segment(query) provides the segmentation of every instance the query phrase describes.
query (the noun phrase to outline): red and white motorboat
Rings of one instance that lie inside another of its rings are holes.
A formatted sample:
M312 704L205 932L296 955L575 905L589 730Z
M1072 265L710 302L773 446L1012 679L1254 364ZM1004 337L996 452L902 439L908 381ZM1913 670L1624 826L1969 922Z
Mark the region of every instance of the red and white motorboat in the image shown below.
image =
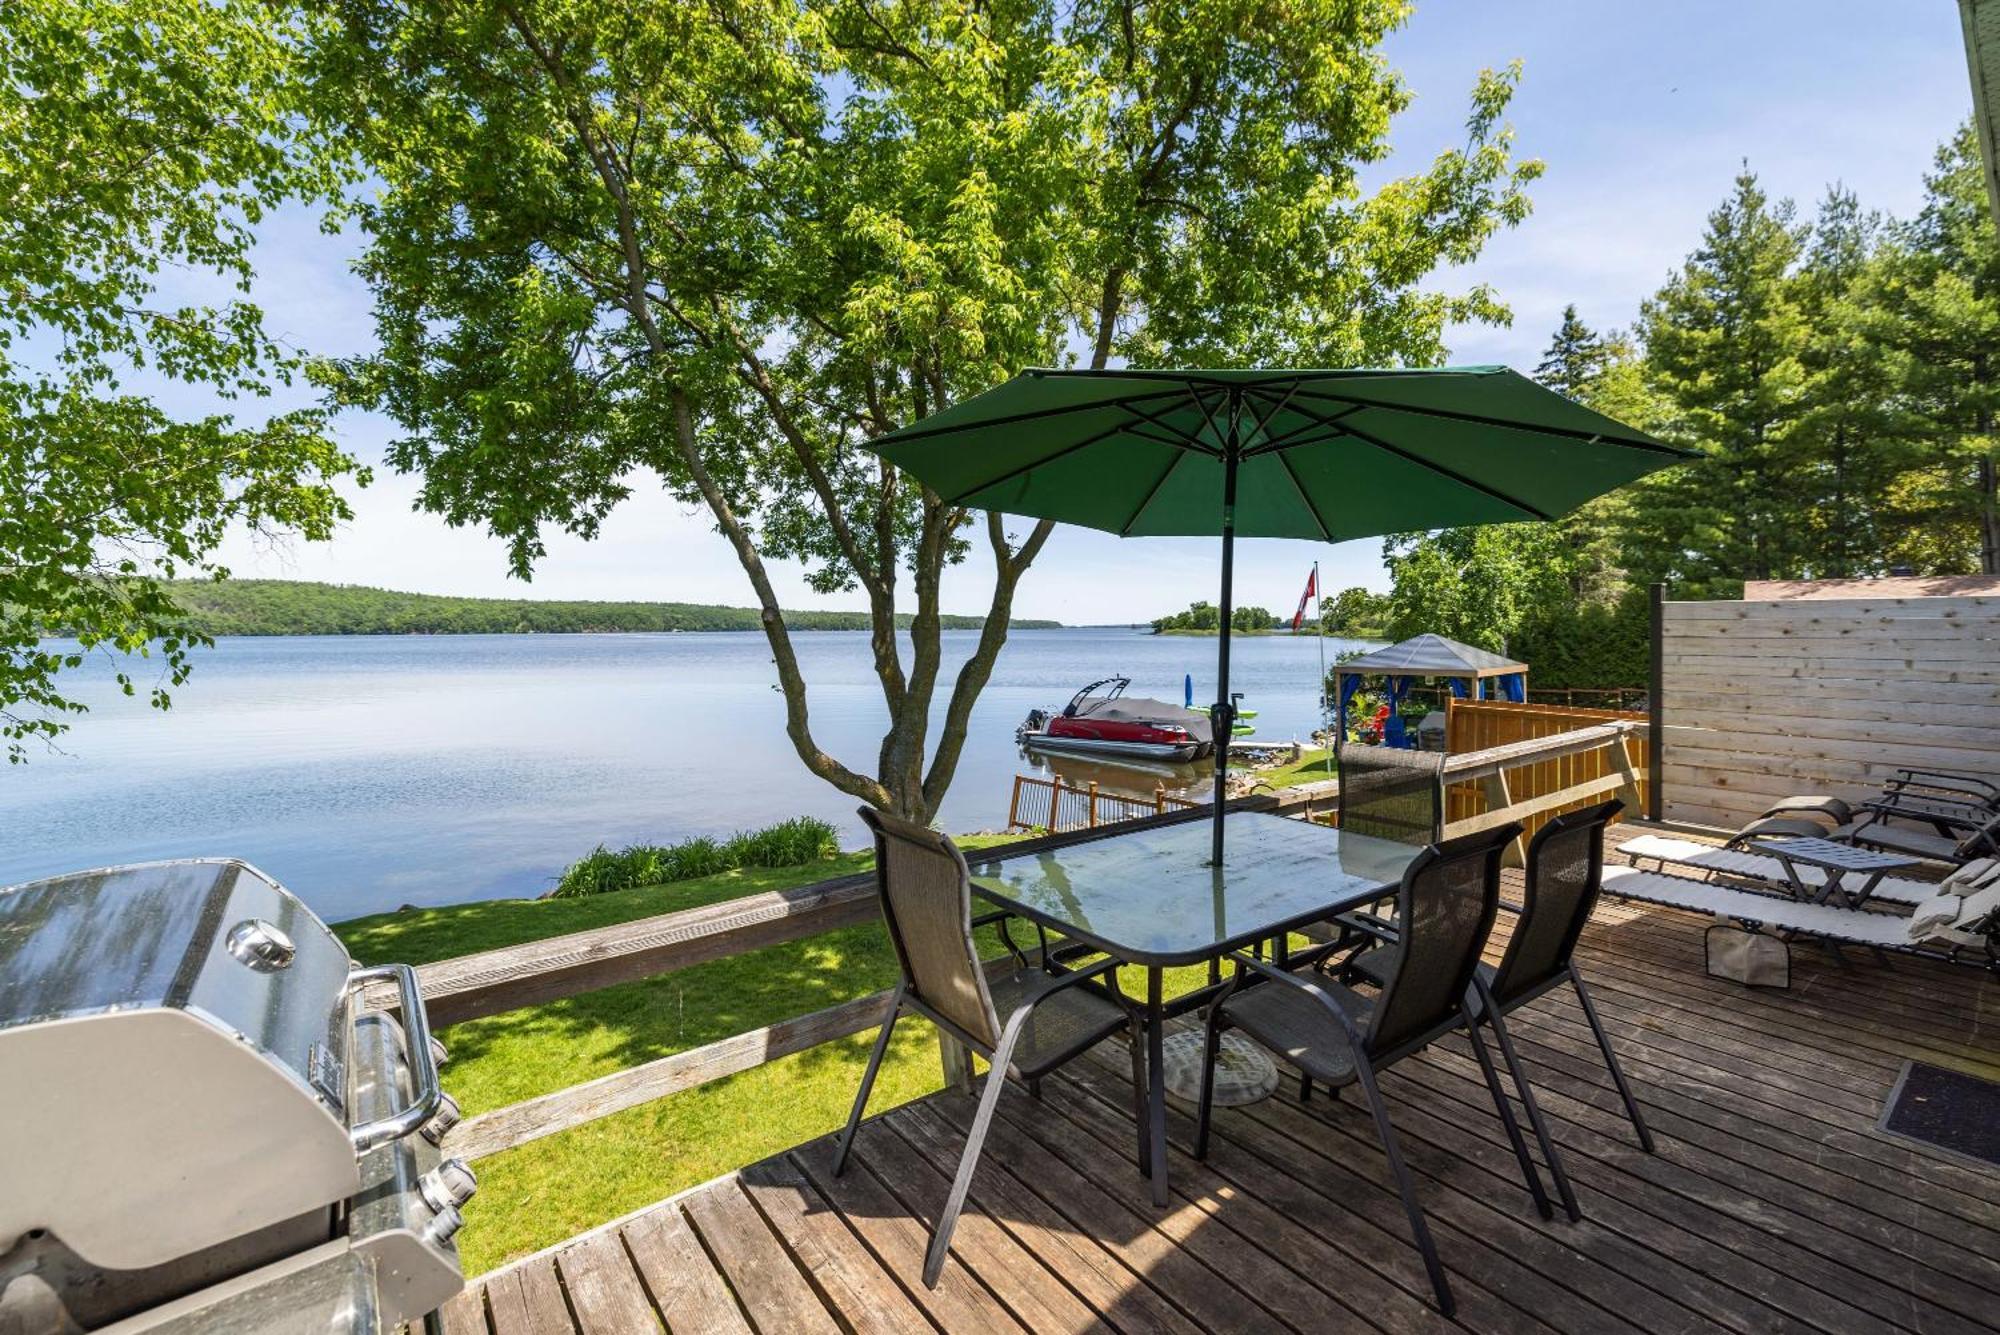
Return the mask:
M1083 687L1060 712L1033 709L1016 732L1017 743L1030 748L1180 762L1191 761L1213 752L1212 730L1207 716L1162 701L1123 695L1131 680L1123 676L1103 679Z

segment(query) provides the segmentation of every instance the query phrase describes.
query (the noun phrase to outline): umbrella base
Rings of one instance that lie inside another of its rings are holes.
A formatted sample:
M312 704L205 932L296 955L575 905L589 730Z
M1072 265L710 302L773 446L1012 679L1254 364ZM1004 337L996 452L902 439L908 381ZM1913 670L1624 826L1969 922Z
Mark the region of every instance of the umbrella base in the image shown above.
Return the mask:
M1216 1106L1233 1107L1257 1103L1275 1092L1279 1079L1276 1065L1261 1048L1238 1034L1224 1034L1219 1046L1213 1098ZM1162 1043L1163 1058L1162 1067L1166 1092L1177 1101L1192 1107L1199 1101L1204 1042L1201 1030L1183 1031L1166 1036Z

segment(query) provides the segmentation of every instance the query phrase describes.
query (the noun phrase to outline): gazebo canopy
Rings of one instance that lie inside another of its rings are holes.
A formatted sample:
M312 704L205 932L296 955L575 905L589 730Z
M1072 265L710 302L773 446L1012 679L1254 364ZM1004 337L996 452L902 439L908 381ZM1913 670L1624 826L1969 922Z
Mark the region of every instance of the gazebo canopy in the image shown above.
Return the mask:
M1454 696L1476 699L1486 697L1484 681L1497 678L1498 698L1519 703L1525 700L1527 665L1439 635L1425 633L1336 666L1337 694L1336 739L1344 739L1348 706L1366 678L1379 676L1388 678L1390 712L1383 741L1390 746L1408 745L1397 708L1411 681L1428 678L1447 678Z
M1526 673L1527 665L1439 635L1425 633L1338 665L1337 671L1340 675L1439 677L1475 679Z

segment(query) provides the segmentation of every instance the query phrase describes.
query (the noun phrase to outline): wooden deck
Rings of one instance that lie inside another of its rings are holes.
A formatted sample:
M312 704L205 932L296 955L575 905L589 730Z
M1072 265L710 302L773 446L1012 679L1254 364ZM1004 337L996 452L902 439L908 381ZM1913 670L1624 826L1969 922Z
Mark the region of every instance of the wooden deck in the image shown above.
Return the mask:
M1463 1039L1452 1039L1386 1073L1382 1084L1460 1303L1457 1324L1439 1317L1366 1113L1357 1102L1285 1095L1219 1115L1209 1162L1186 1158L1191 1119L1171 1117L1173 1203L1156 1211L1135 1168L1123 1052L1101 1049L1045 1081L1043 1102L1009 1091L939 1289L924 1290L916 1274L972 1109L968 1097L949 1091L872 1119L844 1178L830 1177L828 1141L811 1143L481 1278L443 1313L452 1335L641 1331L958 1331L1433 1330L1609 1332L1976 1332L2000 1329L2000 1171L1882 1135L1873 1128L1903 1061L1912 1057L2000 1078L2000 980L1970 968L1907 960L1840 967L1819 951L1797 949L1790 992L1755 992L1703 976L1700 918L1606 903L1578 955L1659 1144L1654 1156L1638 1150L1573 998L1553 995L1521 1011L1512 1026L1583 1204L1583 1223L1536 1217Z

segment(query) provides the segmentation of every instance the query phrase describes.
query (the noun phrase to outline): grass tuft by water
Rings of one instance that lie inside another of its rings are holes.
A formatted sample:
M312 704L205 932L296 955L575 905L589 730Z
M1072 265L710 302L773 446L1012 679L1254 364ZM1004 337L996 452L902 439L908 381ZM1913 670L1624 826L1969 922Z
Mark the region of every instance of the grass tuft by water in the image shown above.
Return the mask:
M613 851L601 845L565 870L551 896L555 898L571 898L703 878L743 868L790 868L826 861L838 855L836 832L829 822L801 815L755 832L739 832L724 842L702 835L670 845L637 844Z

